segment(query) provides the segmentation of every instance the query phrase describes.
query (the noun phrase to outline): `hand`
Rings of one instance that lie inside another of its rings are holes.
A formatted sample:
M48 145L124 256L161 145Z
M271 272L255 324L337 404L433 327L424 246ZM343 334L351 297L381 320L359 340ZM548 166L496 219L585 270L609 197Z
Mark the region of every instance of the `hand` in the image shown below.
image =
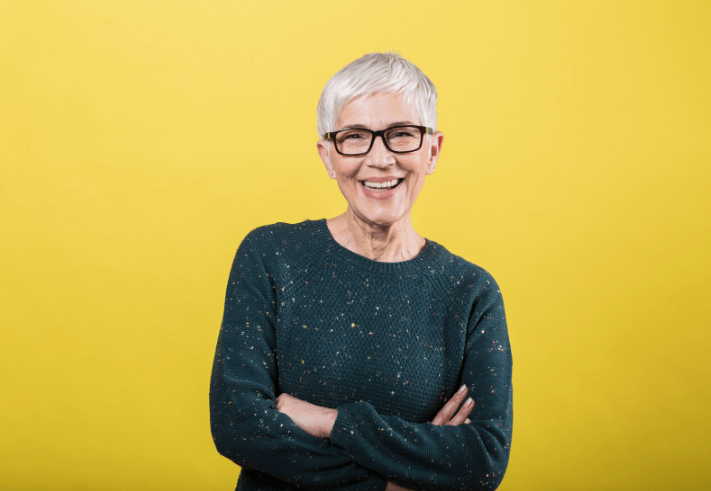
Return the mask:
M468 388L464 384L458 392L454 394L450 400L443 406L431 422L436 425L452 425L457 426L462 423L471 423L468 417L474 407L474 401L469 397L456 414L455 413L468 392Z
M413 491L388 481L386 486L385 491Z
M311 435L320 438L329 438L338 413L337 409L332 409L312 404L285 393L283 393L276 397L276 409L280 412L285 414L299 427Z
M468 391L468 387L463 386L463 390L457 392L440 410L431 422L436 425L458 425L462 423L471 423L468 417L474 406L474 401L469 399L461 407L458 412L454 415L461 403L464 399ZM391 482L387 482L386 491L413 491L406 488L402 487Z

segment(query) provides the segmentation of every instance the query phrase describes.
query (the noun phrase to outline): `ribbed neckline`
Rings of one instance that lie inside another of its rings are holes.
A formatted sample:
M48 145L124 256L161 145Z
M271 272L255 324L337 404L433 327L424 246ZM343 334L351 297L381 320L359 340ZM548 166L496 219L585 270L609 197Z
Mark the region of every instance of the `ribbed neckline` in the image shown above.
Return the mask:
M437 243L425 238L426 242L425 247L420 251L418 255L408 260L399 262L383 262L373 260L358 254L344 247L337 242L331 233L325 219L315 220L306 220L311 224L312 230L312 235L320 241L326 248L327 252L333 252L354 266L367 271L378 274L404 274L417 272L425 268L430 267L439 254L441 248Z

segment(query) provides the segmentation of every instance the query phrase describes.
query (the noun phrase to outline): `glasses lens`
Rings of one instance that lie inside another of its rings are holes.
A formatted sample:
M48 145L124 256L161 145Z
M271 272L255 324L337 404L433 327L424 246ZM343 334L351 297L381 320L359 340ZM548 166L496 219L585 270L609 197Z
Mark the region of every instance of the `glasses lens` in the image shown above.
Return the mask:
M355 129L338 132L335 137L335 143L340 152L346 155L353 155L365 153L369 148L371 143L372 135L370 132L356 129Z
M417 150L420 147L422 139L422 134L419 128L407 126L390 128L385 134L388 146L394 151L399 152L408 152Z

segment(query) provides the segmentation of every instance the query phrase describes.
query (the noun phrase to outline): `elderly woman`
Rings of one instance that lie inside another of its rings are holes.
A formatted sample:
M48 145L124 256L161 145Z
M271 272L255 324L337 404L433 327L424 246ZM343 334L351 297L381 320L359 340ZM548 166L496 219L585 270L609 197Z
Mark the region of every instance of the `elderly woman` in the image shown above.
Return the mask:
M393 53L373 53L354 61L335 74L325 86L318 107L318 152L331 178L336 180L348 204L344 214L331 219L308 220L297 224L277 223L252 230L239 246L229 279L223 320L214 361L210 397L212 433L219 452L242 467L237 490L435 490L496 489L508 464L512 426L511 354L501 293L489 273L418 234L411 223L411 210L427 176L435 170L444 136L436 129L436 91L431 81L413 64Z

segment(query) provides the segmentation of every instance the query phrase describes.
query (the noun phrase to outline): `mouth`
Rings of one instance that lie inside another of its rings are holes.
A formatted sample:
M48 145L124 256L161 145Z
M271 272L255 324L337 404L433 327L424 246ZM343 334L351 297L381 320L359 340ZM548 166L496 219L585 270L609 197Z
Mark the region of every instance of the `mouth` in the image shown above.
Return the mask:
M404 179L400 178L384 182L360 181L360 184L366 189L370 191L377 192L382 192L392 190L396 188L401 184Z

